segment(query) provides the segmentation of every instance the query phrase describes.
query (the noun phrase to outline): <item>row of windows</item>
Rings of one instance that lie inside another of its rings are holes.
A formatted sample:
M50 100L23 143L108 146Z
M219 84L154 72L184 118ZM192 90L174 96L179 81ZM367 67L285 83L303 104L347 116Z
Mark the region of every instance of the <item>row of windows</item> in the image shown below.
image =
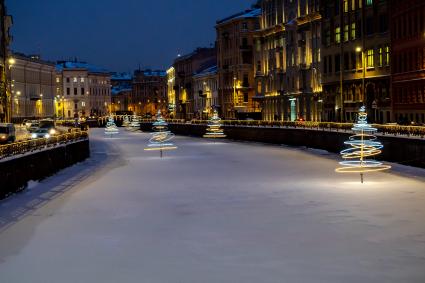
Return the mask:
M409 12L397 17L395 20L394 18L392 23L393 27L393 37L396 39L401 39L413 37L423 37L423 32L425 28L425 23L424 19L425 15L425 8L420 8L422 9L417 9Z
M328 28L324 30L325 37L324 38L324 43L327 47L334 43L338 44L342 42L340 41L347 42L350 40L354 40L362 36L361 27L361 21L353 22L352 23L346 24L342 27L337 25L332 31ZM380 33L388 32L388 22L386 13L379 15L379 25L376 31ZM365 30L366 35L371 35L375 33L375 19L372 17L368 17L366 20L366 32Z
M410 85L408 86L404 85L399 87L395 87L393 95L395 104L396 103L406 104L421 103L425 103L425 86L423 85L418 84L416 85Z
M395 73L406 72L425 69L425 46L420 48L416 48L408 50L403 50L403 52L399 52L393 53L394 62L393 67Z
M364 57L366 68L371 69L371 68L389 66L390 64L390 50L389 46L385 46L374 49L369 49L365 51ZM344 70L354 70L362 68L363 66L362 54L359 52L345 52L343 58L343 66ZM331 55L324 57L323 72L324 74L328 73L339 72L341 64L341 58L340 54L338 54L333 56Z
M84 83L86 79L83 77L73 77L72 80L73 83L79 83L77 82ZM108 84L108 81L106 80L104 80L90 79L90 83L93 83L98 84L96 83L103 84ZM71 81L71 77L66 77L65 79L66 83L70 83ZM56 77L56 83L60 83L60 77Z
M344 0L343 3L343 12L347 13L347 12L351 11L355 11L357 9L361 9L363 6L363 1L365 0ZM340 13L340 1L338 1L340 0L334 1L334 6L328 5L327 4L324 10L324 14L325 18L328 18L332 16L338 16ZM366 6L372 6L373 4L373 0L366 0Z
M91 89L91 93L95 96L101 95L105 95L109 94L109 91L106 89L99 89L93 88L95 89ZM76 95L83 95L88 94L90 93L85 93L85 88L73 88L73 94ZM67 95L71 95L71 88L66 88L66 93ZM80 89L80 93L79 91Z

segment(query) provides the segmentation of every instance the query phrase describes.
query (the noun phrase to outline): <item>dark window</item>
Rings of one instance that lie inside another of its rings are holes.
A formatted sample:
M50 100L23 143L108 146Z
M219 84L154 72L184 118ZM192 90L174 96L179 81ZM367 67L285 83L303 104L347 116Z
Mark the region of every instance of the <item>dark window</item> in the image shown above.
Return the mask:
M335 8L334 12L335 10L335 15L339 15L340 11L340 3L339 2L341 1L336 1L334 2L335 4Z
M386 14L381 14L379 17L379 32L382 33L386 32L388 29L388 19Z
M85 93L85 89L83 88L81 88L81 95L84 95Z
M326 46L329 46L331 43L331 36L330 29L326 29L325 32L325 42Z
M374 33L374 19L372 17L368 17L366 20L366 35L370 35Z
M249 102L248 101L248 93L243 93L243 98L245 103Z
M249 83L248 76L247 74L244 74L243 79L243 87L249 87Z
M70 88L68 88L70 87L66 88L66 94L69 95L70 95Z
M341 61L340 56L339 54L337 55L335 55L335 72L339 72L340 70L340 59Z
M67 84L68 83L70 82L70 78L68 76L66 79Z
M328 56L325 56L324 59L324 69L323 67L324 71L325 75L326 74L328 70L328 61L327 63L328 59Z
M74 88L74 95L77 95L78 93L78 92L77 88Z
M357 53L353 52L351 54L351 69L354 69L352 70L356 69L356 54Z
M329 73L332 73L333 71L333 65L332 56L328 56L329 64Z
M343 61L344 65L344 70L349 70L349 53L345 52L347 53L344 53L344 63Z

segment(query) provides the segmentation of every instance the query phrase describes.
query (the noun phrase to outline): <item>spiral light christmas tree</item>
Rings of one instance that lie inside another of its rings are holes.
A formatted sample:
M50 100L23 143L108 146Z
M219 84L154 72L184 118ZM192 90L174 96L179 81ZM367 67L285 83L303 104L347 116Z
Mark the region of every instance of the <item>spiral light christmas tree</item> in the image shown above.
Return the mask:
M132 131L136 131L140 130L140 123L139 119L137 115L133 115L131 120L132 120L130 124L130 127Z
M156 120L153 124L153 130L155 131L149 141L149 145L145 150L149 151L153 151L157 150L160 151L160 157L162 158L164 150L173 150L178 148L174 144L170 142L174 137L174 134L168 131L168 125L162 116L159 109L156 116Z
M214 110L214 112L212 117L209 121L208 124L207 133L202 137L207 138L225 138L226 136L221 128L221 119L218 115L217 110Z
M391 166L385 165L381 162L374 160L368 158L378 155L382 152L383 145L379 142L374 134L378 130L367 123L367 114L364 106L360 108L357 122L352 129L356 135L351 136L345 144L351 147L340 152L345 161L340 162L341 167L336 169L337 172L344 173L360 173L362 184L363 182L363 174L369 172L383 171L391 168Z
M123 121L123 127L128 127L130 126L130 122L129 117L128 115L125 115Z
M114 119L112 115L111 114L108 118L108 121L105 128L105 134L110 136L111 138L114 135L119 133L119 130L114 121Z

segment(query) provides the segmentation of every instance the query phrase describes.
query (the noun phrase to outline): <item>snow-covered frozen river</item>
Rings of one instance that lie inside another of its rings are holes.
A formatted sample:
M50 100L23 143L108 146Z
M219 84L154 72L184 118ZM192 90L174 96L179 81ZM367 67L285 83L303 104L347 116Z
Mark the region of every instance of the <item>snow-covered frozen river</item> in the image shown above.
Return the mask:
M160 159L157 152L144 152L149 134L122 132L117 138L105 139L101 128L91 132L92 158L39 183L33 183L27 191L0 202L0 283L80 283L91 282L114 283L118 282L157 283L204 283L361 282L396 282L425 283L425 170L397 166L388 173L376 173L365 176L366 184L361 184L358 175L342 175L334 172L339 157L325 152L251 143L218 142L179 136L175 140L178 150L165 153L165 158Z

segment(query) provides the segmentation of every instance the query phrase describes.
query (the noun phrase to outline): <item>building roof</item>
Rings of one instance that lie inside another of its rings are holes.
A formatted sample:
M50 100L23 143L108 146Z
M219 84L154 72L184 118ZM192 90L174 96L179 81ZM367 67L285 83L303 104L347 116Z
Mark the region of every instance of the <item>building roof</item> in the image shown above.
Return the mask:
M13 52L12 55L14 58L37 63L42 64L53 66L55 66L55 63L50 61L42 60L40 56L38 55L28 55L23 53L17 52Z
M98 74L110 73L109 71L103 68L93 65L91 65L85 62L67 61L59 61L56 65L57 72L58 71L62 71L65 69L86 69L88 72L93 73L100 73Z
M217 74L217 69L218 71L217 65L213 65L215 66L212 66L202 70L194 75L195 78L200 77L211 75Z
M115 96L123 92L132 92L132 89L130 85L120 85L112 87L111 92L112 95Z
M117 72L113 72L111 76L111 80L118 81L130 81L134 78L133 77L130 73L124 73L126 72L121 73Z
M254 8L256 9L251 9L243 11L225 18L217 21L218 26L220 24L221 24L229 22L233 20L240 19L251 18L255 18L261 16L261 8Z
M133 73L136 75L144 74L142 75L146 76L150 76L152 77L157 76L162 77L166 77L167 74L166 71L160 70L153 70L148 69L144 70L137 70Z

